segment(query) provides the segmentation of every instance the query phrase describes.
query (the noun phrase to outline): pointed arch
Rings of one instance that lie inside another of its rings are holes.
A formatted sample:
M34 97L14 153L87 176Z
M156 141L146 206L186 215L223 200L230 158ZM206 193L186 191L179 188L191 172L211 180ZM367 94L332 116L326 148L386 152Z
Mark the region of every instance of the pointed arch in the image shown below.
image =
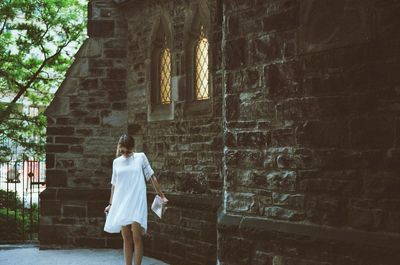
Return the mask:
M164 105L169 105L172 101L172 88L171 84L172 64L172 55L171 51L172 45L172 37L170 20L166 12L161 11L160 15L155 22L152 33L151 44L151 106Z
M191 21L187 21L188 25L185 32L185 48L186 78L186 88L185 99L188 101L197 101L206 99L210 99L211 93L210 71L211 57L210 51L211 29L211 22L209 6L208 6L207 1L199 0L192 5L191 12Z

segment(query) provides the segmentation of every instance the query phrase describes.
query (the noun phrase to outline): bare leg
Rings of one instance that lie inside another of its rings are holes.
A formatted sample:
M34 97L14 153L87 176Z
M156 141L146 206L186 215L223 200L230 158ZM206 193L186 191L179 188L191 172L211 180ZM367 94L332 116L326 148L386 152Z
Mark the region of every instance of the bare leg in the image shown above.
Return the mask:
M132 265L133 251L133 241L130 225L125 225L127 226L122 226L121 232L123 239L123 249L124 255L125 265Z
M142 261L143 253L143 240L142 242L143 229L138 222L133 222L131 226L132 228L132 236L134 244L134 265L141 265Z

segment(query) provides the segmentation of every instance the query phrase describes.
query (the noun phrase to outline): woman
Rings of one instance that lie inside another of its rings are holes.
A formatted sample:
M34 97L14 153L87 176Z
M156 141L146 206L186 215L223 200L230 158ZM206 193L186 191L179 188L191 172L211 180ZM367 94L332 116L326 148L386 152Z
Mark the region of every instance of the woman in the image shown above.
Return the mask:
M133 152L134 148L134 140L132 136L125 134L120 137L118 143L116 157L113 161L111 184L112 184L109 204L104 211L107 215L105 224L104 231L111 233L117 233L121 232L123 239L123 245L125 265L132 264L132 251L134 243L134 265L141 265L143 254L143 242L142 237L147 233L147 217L146 182L151 179L158 193L165 203L168 201L163 193L146 156L143 152Z

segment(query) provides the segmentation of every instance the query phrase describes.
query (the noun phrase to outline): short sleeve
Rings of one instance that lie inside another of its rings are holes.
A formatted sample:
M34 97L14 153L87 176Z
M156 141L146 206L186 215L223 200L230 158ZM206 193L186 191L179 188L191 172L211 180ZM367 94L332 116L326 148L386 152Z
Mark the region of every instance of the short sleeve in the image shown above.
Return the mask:
M111 183L112 185L116 185L116 180L117 178L115 164L115 159L113 162L112 168L112 172Z
M142 165L143 171L147 182L148 181L149 181L151 176L155 173L154 172L144 152L143 154Z

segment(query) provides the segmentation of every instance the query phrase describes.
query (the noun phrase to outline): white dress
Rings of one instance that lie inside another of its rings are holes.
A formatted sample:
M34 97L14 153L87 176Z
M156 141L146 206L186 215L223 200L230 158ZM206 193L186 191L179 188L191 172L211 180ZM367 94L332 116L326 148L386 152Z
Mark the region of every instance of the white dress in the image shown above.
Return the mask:
M150 165L146 155L142 152L134 153L127 158L122 155L113 160L111 183L114 187L114 191L112 200L112 204L109 210L104 227L104 231L111 233L120 233L122 225L126 225L130 224L134 221L138 222L144 230L145 235L147 232L147 205L145 177L147 182L149 181L154 172Z

